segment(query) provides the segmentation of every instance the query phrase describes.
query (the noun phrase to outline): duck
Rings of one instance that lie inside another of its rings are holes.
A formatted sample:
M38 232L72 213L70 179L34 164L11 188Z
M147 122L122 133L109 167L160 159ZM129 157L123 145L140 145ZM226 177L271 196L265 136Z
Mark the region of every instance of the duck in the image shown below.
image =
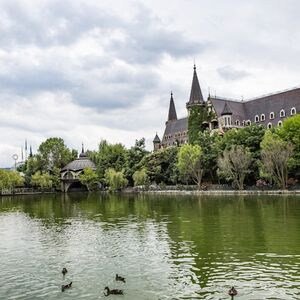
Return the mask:
M111 295L109 294L119 295L123 295L123 290L115 289L110 290L109 287L105 287L105 289L103 289L107 292L105 293L104 291L104 295L107 296Z
M64 267L62 270L62 274L64 275L68 272L66 268Z
M228 293L232 298L233 300L233 297L237 295L238 293L236 289L232 286L230 290L229 289Z
M115 280L117 281L121 281L125 283L126 282L124 277L120 276L117 274L116 275Z
M71 288L72 284L72 282L70 282L70 283L66 285L62 285L62 292L66 291L64 290L67 289Z

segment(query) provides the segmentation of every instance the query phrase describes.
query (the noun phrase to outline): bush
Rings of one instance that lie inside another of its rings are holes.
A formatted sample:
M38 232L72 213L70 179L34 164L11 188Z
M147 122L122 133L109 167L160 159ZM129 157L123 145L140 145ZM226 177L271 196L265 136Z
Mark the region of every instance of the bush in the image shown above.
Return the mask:
M149 178L147 174L145 169L141 169L143 170L136 171L133 175L134 186L138 186L142 185L145 186L149 184Z

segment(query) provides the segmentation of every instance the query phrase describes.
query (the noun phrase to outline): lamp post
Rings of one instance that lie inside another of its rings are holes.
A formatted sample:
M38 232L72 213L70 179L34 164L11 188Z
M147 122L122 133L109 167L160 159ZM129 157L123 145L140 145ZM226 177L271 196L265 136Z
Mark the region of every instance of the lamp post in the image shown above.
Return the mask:
M15 162L15 171L16 169L17 162L18 158L18 155L16 154L15 153L12 157Z

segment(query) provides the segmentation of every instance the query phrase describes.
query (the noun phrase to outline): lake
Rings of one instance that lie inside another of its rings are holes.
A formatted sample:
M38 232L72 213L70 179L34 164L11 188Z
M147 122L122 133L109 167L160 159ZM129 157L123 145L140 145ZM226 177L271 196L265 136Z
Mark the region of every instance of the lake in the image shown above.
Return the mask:
M137 195L109 195L98 193L85 194L75 193L67 195L44 195L9 197L0 197L0 299L126 299L130 300L187 299L230 299L227 293L231 286L235 286L238 292L236 299L300 299L300 196L191 196ZM104 296L103 291L105 286L124 290L124 296ZM116 272L126 278L126 283L114 281ZM73 282L72 288L61 293L61 285ZM69 271L64 278L61 272L64 266Z

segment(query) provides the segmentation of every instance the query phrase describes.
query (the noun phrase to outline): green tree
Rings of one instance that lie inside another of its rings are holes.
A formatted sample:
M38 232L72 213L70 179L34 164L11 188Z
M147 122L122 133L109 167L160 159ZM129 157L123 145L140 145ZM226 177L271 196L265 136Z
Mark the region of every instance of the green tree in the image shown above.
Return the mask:
M150 182L169 184L176 184L178 180L179 175L177 165L177 159L178 147L172 146L173 147L164 148L144 156L142 160L138 166L139 169L145 169L149 178Z
M130 184L133 184L133 174L138 170L139 166L140 163L145 156L149 153L145 148L145 139L143 138L135 141L135 145L126 151L126 159L125 174Z
M79 176L80 182L87 187L89 191L95 190L97 187L99 180L97 173L92 169L90 168L85 168L81 174Z
M276 128L276 132L281 139L292 144L294 149L293 155L289 161L289 166L291 175L299 179L300 179L300 114L295 115L295 116L285 119L282 127L278 127Z
M126 166L126 156L127 152L125 148L122 144L109 144L106 140L102 140L99 145L98 151L91 152L90 157L96 165L97 169L97 173L101 182L105 184L105 173L110 167L117 171L122 171Z
M51 176L47 171L46 173L42 173L39 171L36 172L36 173L32 175L31 179L31 183L33 186L37 186L43 188L51 188L52 186L52 181Z
M200 190L203 175L205 170L204 169L204 161L203 152L200 146L199 145L195 145L185 144L180 149L178 153L178 164L177 162L178 169L180 173L183 177L184 179L188 179L191 178L197 185Z
M219 152L217 145L221 137L217 134L215 133L211 134L210 132L206 131L202 132L200 132L199 137L198 143L202 150L203 154L203 162L205 171L209 174L211 180L216 180L217 178L217 163Z
M225 178L228 181L232 181L234 187L236 187L240 190L244 190L244 181L247 174L249 174L249 167L253 160L251 154L249 150L243 146L238 145L233 147L229 150L225 150L222 156L220 156L218 160L219 174L220 176Z
M118 172L112 168L110 168L106 170L105 175L105 180L109 187L109 190L112 191L117 191L122 189L127 186L128 182L124 175L125 174L121 171Z
M222 155L224 150L229 150L233 147L237 145L243 146L249 150L251 154L253 159L252 163L249 167L249 172L246 178L248 182L255 182L259 175L259 171L261 152L260 143L262 142L264 135L266 129L262 126L254 124L240 129L232 129L226 132L221 139L216 140L216 146L219 152L219 156Z
M141 170L135 171L135 173L133 175L134 186L147 185L149 184L149 178L145 169L143 169Z
M267 175L273 179L277 184L279 186L283 189L285 189L287 185L288 177L289 165L288 163L291 158L293 154L293 145L280 139L276 133L272 133L271 131L267 131L261 144L262 152L262 173Z
M9 189L24 185L24 178L16 171L12 171L4 170L0 169L0 189Z
M68 163L73 160L77 158L77 151L68 149L64 142L62 138L53 137L49 138L40 145L36 157L38 168L41 172L46 172L53 171L55 167L60 169Z

